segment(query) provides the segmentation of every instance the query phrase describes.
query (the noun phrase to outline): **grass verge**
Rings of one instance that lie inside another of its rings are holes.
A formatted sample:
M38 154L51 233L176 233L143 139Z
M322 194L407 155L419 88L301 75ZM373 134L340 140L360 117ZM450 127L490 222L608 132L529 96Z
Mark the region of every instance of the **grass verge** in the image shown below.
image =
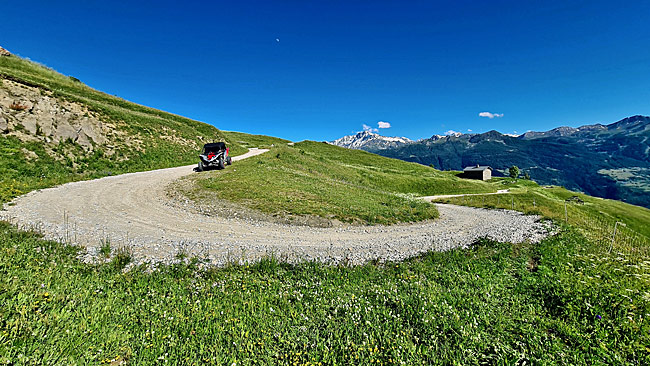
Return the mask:
M482 241L470 249L430 254L398 264L335 267L309 263L288 265L269 259L252 266L236 266L199 273L192 265L173 265L149 274L139 269L122 274L123 259L96 266L81 264L75 257L77 249L39 239L37 235L17 231L6 224L0 224L0 308L0 364L63 364L116 363L123 360L130 364L287 364L487 364L541 363L564 364L644 364L650 362L648 262L638 267L613 257L594 256L583 250L586 240L572 230L538 244L513 245Z
M643 261L650 259L650 210L643 207L632 205L618 201L593 197L554 186L542 187L531 181L504 179L498 179L490 183L500 189L509 188L511 193L500 195L481 195L440 199L439 202L476 207L510 209L532 214L539 215L572 225L599 246L600 252L606 252L615 251L634 259Z

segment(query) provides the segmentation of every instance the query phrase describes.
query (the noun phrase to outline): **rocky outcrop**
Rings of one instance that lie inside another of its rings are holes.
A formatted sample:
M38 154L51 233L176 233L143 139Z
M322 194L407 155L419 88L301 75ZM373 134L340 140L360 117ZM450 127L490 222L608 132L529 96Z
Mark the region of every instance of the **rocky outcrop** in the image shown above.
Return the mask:
M0 56L11 56L12 54L8 51L2 47L0 45Z
M8 79L0 79L0 133L6 136L13 136L23 141L38 141L43 142L47 150L53 157L58 158L55 147L61 142L72 143L80 146L89 153L100 147L108 155L112 154L111 150L116 141L120 140L122 144L129 145L129 139L116 126L114 122L91 110L85 105L56 97L49 91Z

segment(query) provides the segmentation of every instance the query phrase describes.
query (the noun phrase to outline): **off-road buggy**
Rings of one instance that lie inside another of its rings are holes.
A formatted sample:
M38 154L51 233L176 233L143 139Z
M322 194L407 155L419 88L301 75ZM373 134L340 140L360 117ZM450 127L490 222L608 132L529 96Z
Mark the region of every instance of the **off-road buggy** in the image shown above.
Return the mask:
M202 152L199 156L200 160L196 169L196 171L202 171L214 168L220 169L224 169L226 165L231 165L232 161L229 155L229 150L224 142L219 142L215 143L209 143L204 145Z

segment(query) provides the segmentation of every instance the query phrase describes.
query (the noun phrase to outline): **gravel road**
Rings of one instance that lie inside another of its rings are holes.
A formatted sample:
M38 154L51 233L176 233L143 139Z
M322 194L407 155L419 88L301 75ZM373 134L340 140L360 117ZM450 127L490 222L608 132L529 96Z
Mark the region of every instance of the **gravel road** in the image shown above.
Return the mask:
M68 183L58 187L31 192L4 206L0 218L25 229L35 229L48 238L87 247L83 260L96 261L102 243L108 241L112 248L126 247L133 253L133 263L169 263L177 260L179 252L203 258L211 265L222 265L229 262L248 262L269 255L291 262L314 260L329 263L361 264L370 260L401 260L429 251L468 246L483 237L506 242L539 241L551 232L550 226L535 216L527 216L514 211L481 209L441 204L436 204L440 214L440 219L420 223L385 226L349 226L330 228L319 228L227 217L206 216L186 209L171 201L164 191L175 180L192 173L194 165L113 176L90 181ZM265 152L254 148L247 154L232 159L236 161Z
M467 194L457 194L441 195L427 196L417 197L420 199L426 201L431 202L438 199L442 199L459 197L474 196L481 196L490 195L505 194L509 193L509 189L503 189L493 193L489 193Z

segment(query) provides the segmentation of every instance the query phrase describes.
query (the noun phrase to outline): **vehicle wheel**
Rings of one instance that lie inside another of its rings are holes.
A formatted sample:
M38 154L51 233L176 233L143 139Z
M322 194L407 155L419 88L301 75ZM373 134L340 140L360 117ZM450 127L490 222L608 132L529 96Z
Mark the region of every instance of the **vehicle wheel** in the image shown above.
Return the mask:
M224 159L219 159L218 164L219 169L224 169L225 167Z
M226 165L231 165L232 163L232 159L229 155L226 162L228 164Z
M204 167L202 162L201 160L198 164L197 171L200 172L204 171Z

